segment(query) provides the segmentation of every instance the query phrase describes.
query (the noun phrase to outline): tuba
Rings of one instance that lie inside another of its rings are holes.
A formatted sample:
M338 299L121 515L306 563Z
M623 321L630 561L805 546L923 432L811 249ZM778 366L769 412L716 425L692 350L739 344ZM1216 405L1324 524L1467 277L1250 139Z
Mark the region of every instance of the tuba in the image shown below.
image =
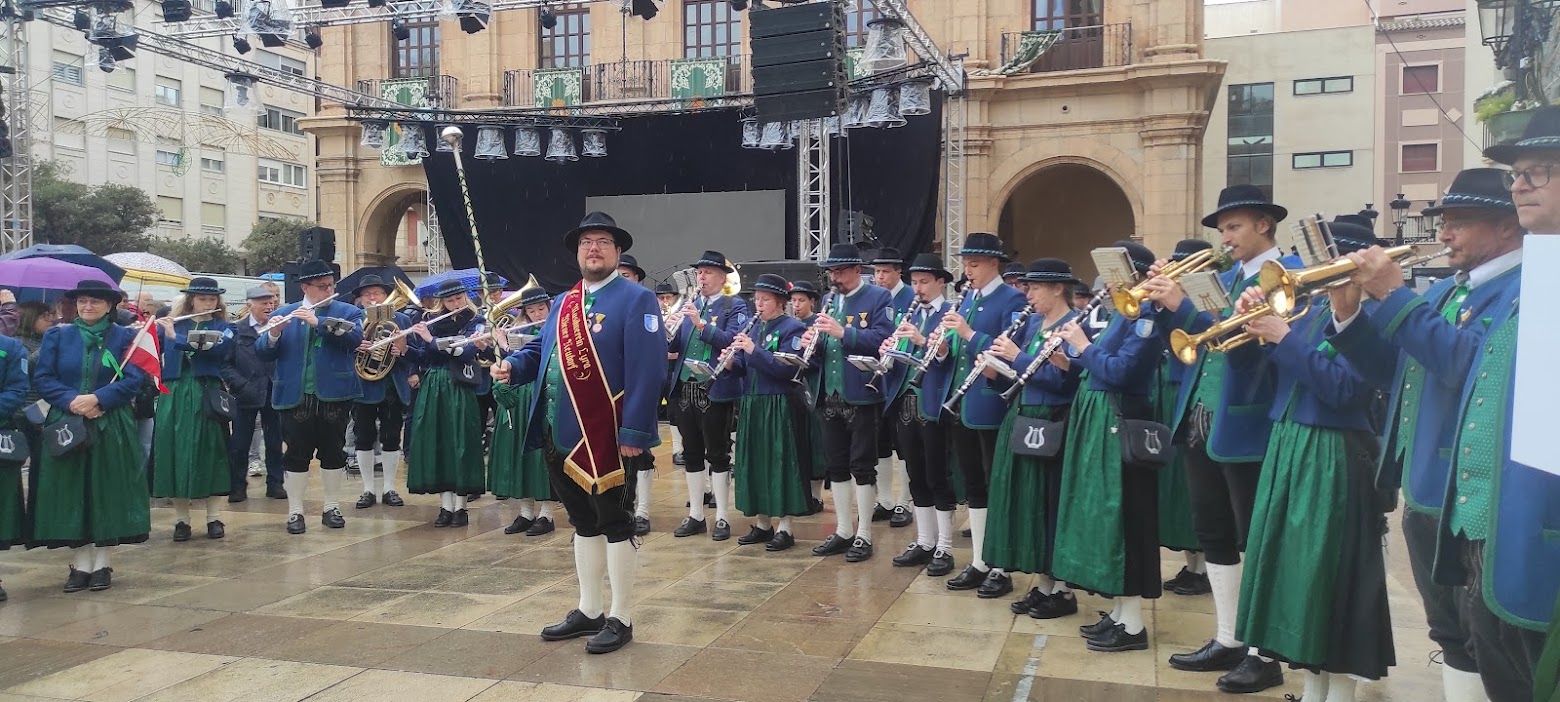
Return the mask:
M384 303L366 307L364 315L365 339L371 342L378 342L398 334L401 330L395 319L395 312L404 307L417 304L415 294L404 281L396 279L394 289ZM355 371L362 380L371 381L382 380L388 376L396 361L389 343L375 349L357 352L354 361Z
M685 268L673 272L670 281L677 290L677 299L662 310L662 325L669 341L675 339L683 320L682 310L688 304L694 300L698 293L698 287L695 276L695 268Z

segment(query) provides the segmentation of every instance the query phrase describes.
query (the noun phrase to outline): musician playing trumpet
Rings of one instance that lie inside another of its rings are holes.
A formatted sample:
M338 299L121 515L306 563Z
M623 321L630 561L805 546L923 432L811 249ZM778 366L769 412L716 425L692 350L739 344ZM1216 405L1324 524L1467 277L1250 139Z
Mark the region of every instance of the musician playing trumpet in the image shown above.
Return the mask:
M388 377L377 380L364 380L363 396L353 404L354 446L363 484L363 490L355 505L357 509L369 508L380 502L389 507L403 507L404 501L395 490L401 461L402 436L406 409L411 403L413 380L418 378L412 363L399 360L407 354L408 342L404 337L392 343L387 351L393 364ZM394 288L375 273L362 276L352 295L363 309L385 304ZM391 311L391 319L397 329L405 330L411 326L411 319L401 312ZM383 473L375 476L375 443L381 451L379 459L383 465ZM357 352L366 353L372 341L366 335Z

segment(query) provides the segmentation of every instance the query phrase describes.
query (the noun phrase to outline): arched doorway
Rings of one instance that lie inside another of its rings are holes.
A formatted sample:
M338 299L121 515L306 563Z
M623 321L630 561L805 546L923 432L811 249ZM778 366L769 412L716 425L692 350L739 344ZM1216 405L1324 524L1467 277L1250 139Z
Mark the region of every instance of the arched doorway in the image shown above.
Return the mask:
M999 222L999 236L1017 251L1017 258L1025 262L1042 257L1062 258L1072 265L1076 274L1087 283L1092 283L1096 272L1089 253L1092 249L1132 236L1135 231L1135 217L1130 199L1109 175L1089 165L1062 162L1034 172L1013 188L1004 205Z
M394 263L409 271L426 269L426 250L429 237L437 239L436 225L429 225L427 191L419 185L396 186L380 194L369 208L360 230L362 247L359 253L359 262L365 265L373 265ZM443 244L440 240L431 242L443 251Z

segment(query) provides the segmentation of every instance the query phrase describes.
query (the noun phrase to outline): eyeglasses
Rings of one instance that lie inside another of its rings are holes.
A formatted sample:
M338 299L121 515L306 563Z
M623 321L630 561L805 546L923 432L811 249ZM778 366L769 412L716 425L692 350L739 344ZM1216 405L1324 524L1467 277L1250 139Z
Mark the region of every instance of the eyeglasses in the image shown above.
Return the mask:
M1526 169L1506 171L1502 173L1504 184L1508 191L1514 189L1518 180L1525 180L1529 186L1536 189L1545 187L1550 183L1556 164L1540 164Z
M588 249L605 249L615 245L615 239L607 238L602 238L598 239L581 239L578 247Z

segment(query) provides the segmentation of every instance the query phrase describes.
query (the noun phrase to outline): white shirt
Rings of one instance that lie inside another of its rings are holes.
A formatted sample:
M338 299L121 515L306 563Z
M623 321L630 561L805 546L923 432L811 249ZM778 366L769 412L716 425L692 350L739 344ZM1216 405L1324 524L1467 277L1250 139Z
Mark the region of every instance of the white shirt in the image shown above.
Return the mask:
M999 276L994 278L978 291L982 298L989 297L998 289L1005 284L1001 277Z
M900 291L906 287L905 283L901 279L890 291L891 297L897 297Z
M1279 260L1282 256L1282 251L1276 246L1250 260L1241 263L1241 279L1246 279L1257 275L1260 271L1263 264L1271 260Z
M597 292L615 279L621 276L620 272L615 268L608 276L600 281L593 283L587 283L584 287L585 292L590 293Z

